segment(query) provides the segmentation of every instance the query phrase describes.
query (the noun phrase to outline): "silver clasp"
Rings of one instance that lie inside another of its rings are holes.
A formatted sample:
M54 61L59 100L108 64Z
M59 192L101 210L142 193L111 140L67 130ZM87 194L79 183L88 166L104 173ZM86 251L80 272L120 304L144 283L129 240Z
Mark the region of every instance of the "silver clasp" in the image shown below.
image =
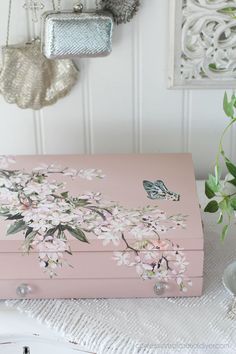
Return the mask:
M77 5L76 3L73 7L74 12L78 13L82 13L83 9L83 4L79 3Z

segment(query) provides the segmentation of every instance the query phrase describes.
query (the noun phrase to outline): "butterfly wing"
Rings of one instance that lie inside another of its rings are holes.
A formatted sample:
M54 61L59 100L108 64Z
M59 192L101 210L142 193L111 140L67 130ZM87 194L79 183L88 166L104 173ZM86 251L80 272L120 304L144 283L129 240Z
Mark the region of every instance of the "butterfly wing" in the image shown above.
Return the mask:
M154 185L153 182L152 182L145 180L144 179L143 184L144 188L147 193L149 198L154 199L152 198L151 198L153 186Z
M155 182L154 183L146 180L144 180L143 183L144 189L145 189L147 193L149 198L152 199L162 199L163 197L163 192L159 185Z
M154 186L155 185L157 189L158 187L160 191L159 194L161 199L171 200L175 201L179 201L180 199L180 195L171 191L169 191L167 187L165 185L163 181L159 180L158 180L154 182Z
M148 195L148 198L153 199L161 199L168 200L179 201L180 197L178 194L170 191L168 189L162 180L156 180L154 183L150 181L144 180L143 183L144 188L146 191Z

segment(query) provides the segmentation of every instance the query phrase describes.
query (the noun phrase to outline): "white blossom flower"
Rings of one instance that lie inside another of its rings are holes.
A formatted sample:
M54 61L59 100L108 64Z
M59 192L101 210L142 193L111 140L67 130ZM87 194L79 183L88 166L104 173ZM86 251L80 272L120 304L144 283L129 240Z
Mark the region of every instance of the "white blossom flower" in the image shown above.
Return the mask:
M115 234L121 233L125 232L127 227L126 222L126 220L117 220L110 218L108 220L108 224L106 225L106 229Z
M10 156L0 156L0 169L4 169L8 168L9 164L12 164L16 162L14 157Z
M35 173L42 174L42 175L47 173L48 167L48 165L44 163L40 164L37 168L36 166L32 171Z
M169 277L170 279L169 273L167 269L162 269L158 270L155 274L155 278L156 278L161 281L168 281Z
M190 279L186 281L188 286L192 286L193 284L192 279L191 281Z
M90 180L92 180L94 178L104 178L105 176L100 169L82 169L78 171L78 176L85 179Z
M12 187L12 183L9 178L5 177L0 177L0 188L4 187L8 188L8 189Z
M51 194L58 189L58 187L56 184L48 183L38 183L34 181L28 183L26 187L23 190L26 195L30 195L36 193L40 196L40 199L46 198L44 197Z
M6 206L10 208L10 209L13 207L19 206L20 203L19 202L18 194L17 192L11 191L6 188L0 188L0 203L2 207L6 207Z
M183 292L187 292L188 290L188 288L183 284L181 289Z
M77 176L78 172L76 169L70 168L66 168L68 169L63 170L63 172L62 172L64 176L68 176L74 178Z
M181 286L183 282L183 278L181 277L177 277L176 281L179 286Z
M136 267L136 271L139 276L142 276L143 274L143 269L142 264L138 263L137 265L136 263L135 269Z
M36 220L30 223L29 224L29 225L33 230L38 232L42 234L46 233L47 231L47 230L51 228L51 225L50 224L46 224L44 220L42 219L41 219L37 221Z
M68 224L72 221L73 217L72 215L65 213L61 212L53 212L52 214L48 216L48 220L51 221L52 225L55 226L59 225L60 224Z
M127 252L114 252L113 255L114 255L113 259L117 261L117 265L121 266L122 265L129 265L130 261L130 254Z
M33 169L33 172L39 174L43 175L47 175L49 173L60 173L64 170L63 169L60 165L54 164L55 163L49 165L44 163L41 163L39 166Z
M189 264L190 263L186 261L186 258L180 255L176 255L175 259L176 259L175 265L179 267L181 268L179 269L185 269Z
M149 238L154 235L153 231L146 227L145 227L141 224L142 225L138 225L132 228L131 229L130 234L136 238L136 239L141 240L147 238Z
M48 166L47 171L50 173L61 173L63 170L62 166L54 163L49 165Z
M169 242L168 242L165 240L153 240L152 242L155 247L156 248L160 250L164 251L168 250L170 246Z
M103 242L104 247L105 246L109 244L111 242L116 246L118 246L120 243L120 236L117 234L116 234L109 232L104 232L106 233L101 233L98 237L99 240L100 238Z
M79 196L79 199L85 200L89 200L90 202L93 201L99 202L101 199L101 193L99 192L88 192L84 193L85 194Z

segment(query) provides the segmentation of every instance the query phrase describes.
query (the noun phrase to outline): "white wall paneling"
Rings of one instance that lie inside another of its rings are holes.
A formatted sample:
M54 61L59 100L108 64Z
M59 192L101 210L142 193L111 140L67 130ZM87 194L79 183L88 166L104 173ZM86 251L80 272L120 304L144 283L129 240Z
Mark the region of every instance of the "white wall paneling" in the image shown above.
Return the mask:
M16 108L15 106L5 103L4 99L0 95L0 154L7 154L16 153L19 151L22 153L36 153L34 130L34 118L31 111L23 111ZM25 41L28 25L26 14L23 10L21 18L18 14L22 12L20 1L15 1L12 11L12 15L10 35L9 43L20 42ZM0 41L2 45L5 45L6 41L8 10L8 1L1 1L0 6Z
M168 1L160 0L151 0L147 1L143 1L143 7L140 13L141 40L142 50L141 54L142 58L142 99L142 129L143 151L146 152L164 151L168 152L173 151L177 152L182 151L182 135L183 105L183 92L167 90L168 48L169 33L168 14Z
M80 81L67 97L58 101L55 105L45 108L38 112L23 110L8 104L0 96L0 154L71 153L82 153L177 152L192 151L198 177L204 177L208 171L213 160L220 132L226 123L222 110L223 91L211 90L167 90L169 23L169 6L167 0L141 0L142 6L138 16L129 24L115 28L112 54L104 58L78 60L76 63L80 69ZM13 17L11 31L11 43L24 42L38 32L38 28L27 22L27 17L22 7L24 0L13 0ZM3 46L6 30L8 0L0 1L0 41ZM236 147L235 134L232 133L227 148L236 159ZM63 7L71 7L73 0L63 0ZM48 8L52 0L44 0ZM91 1L86 1L91 7Z

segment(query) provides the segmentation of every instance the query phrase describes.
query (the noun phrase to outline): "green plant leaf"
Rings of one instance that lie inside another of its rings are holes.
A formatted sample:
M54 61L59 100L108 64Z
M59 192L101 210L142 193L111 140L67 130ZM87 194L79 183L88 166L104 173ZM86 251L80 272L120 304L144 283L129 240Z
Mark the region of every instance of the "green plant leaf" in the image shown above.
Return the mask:
M32 227L28 227L25 234L25 238L26 238L33 232L33 228Z
M18 220L23 219L23 216L20 214L14 214L16 215L12 215L8 216L6 220Z
M61 195L63 198L68 198L69 192L68 191L66 192L62 192Z
M89 241L87 239L85 234L81 229L77 228L73 228L69 226L66 227L66 228L72 236L79 240L79 241L89 243Z
M236 178L236 166L231 162L226 162L226 165L229 172L232 176Z
M217 71L217 67L215 63L210 63L209 66L210 69L214 71Z
M230 202L230 198L228 195L227 197L223 197L225 198L220 202L219 203L219 207L222 211L222 213L227 213L228 217L231 217L233 213L234 215L234 210L231 205Z
M24 221L23 220L19 220L21 221L18 221L13 224L9 227L7 231L7 235L15 234L21 231L26 229L27 226L26 225Z
M216 165L215 168L215 179L217 186L219 184L220 176L220 169L218 165Z
M7 216L7 217L12 215L9 213L9 209L1 208L0 209L0 215L3 216Z
M222 211L223 212L227 212L228 210L228 198L225 198L219 202L219 207Z
M233 117L234 113L233 103L232 101L228 101L228 97L226 92L225 91L223 103L223 108L226 115L227 116L231 118Z
M236 97L234 93L233 93L231 97L231 102L232 100L233 107L235 107L236 101Z
M222 230L221 236L221 240L224 241L227 235L229 227L229 225L224 225L223 229Z
M218 211L219 207L218 203L216 202L218 201L212 200L214 201L210 201L207 205L204 210L205 212L214 213Z
M221 224L223 221L223 215L221 212L218 220L217 223L217 224Z
M79 206L83 206L88 204L88 200L86 199L76 199L76 205Z
M228 181L228 183L232 184L232 185L236 186L236 178L233 179Z
M230 199L230 204L233 209L236 210L236 197L234 197Z
M215 195L214 191L212 190L207 180L205 183L205 193L208 199L212 199Z
M57 227L52 228L47 231L46 236L50 236L54 235L54 233L58 230L60 226L55 226Z
M216 178L212 175L210 174L208 178L207 183L212 192L214 192L215 193L219 191L219 185L216 180Z

